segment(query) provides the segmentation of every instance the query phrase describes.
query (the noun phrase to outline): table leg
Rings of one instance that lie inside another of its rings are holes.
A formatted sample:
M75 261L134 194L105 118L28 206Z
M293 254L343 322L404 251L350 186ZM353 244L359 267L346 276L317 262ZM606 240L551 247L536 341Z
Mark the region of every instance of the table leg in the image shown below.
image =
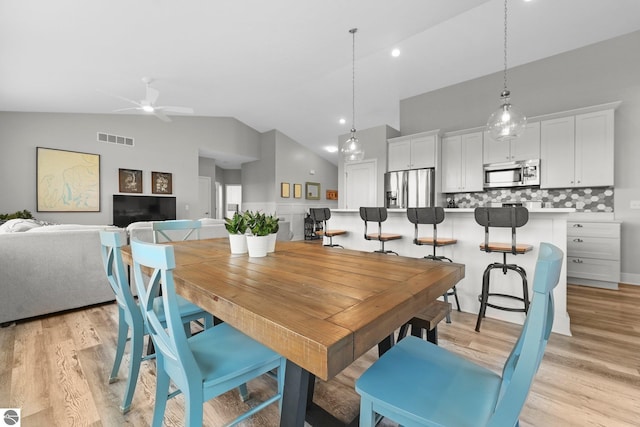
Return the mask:
M313 395L315 383L315 376L292 362L287 360L282 411L280 423L280 427L303 427L305 420L313 427L357 427L359 424L359 417L356 417L351 423L346 424L337 419L331 414L313 402Z

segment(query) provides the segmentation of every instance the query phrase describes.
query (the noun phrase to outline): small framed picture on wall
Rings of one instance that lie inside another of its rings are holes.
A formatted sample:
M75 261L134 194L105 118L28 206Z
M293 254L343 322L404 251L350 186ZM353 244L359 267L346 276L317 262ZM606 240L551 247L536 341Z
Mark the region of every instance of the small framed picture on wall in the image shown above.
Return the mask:
M172 194L172 174L163 172L152 172L152 194Z
M119 192L124 193L142 193L143 189L142 170L122 169L121 167L119 170Z

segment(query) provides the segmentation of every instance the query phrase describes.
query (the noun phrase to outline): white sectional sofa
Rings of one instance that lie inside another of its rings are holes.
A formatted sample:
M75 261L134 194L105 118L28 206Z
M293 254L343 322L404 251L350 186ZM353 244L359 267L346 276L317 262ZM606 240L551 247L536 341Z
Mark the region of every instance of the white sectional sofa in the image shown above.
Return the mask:
M3 224L0 228L0 325L23 319L110 301L114 299L114 295L106 278L100 253L99 231L103 229L117 230L124 234L125 230L107 226L65 225L28 226L36 223L23 220ZM23 226L2 227L7 224Z

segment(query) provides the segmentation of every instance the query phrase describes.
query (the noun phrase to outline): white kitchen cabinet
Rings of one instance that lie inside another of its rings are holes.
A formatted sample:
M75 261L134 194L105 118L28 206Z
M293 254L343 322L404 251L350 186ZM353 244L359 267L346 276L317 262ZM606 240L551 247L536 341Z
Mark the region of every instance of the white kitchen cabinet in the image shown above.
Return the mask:
M485 164L538 159L540 158L540 122L528 123L522 136L507 142L501 142L494 140L485 130L483 145L483 160Z
M620 278L620 234L621 224L617 222L600 222L568 221L567 226L567 274L569 283L617 289Z
M396 138L388 140L388 171L436 167L436 154L438 137L437 132L430 132Z
M569 188L584 187L613 186L614 182L614 127L614 113L612 109L541 121L541 188Z
M474 192L483 191L482 168L483 170L483 132L479 131L477 132L467 133L445 136L442 141L442 192L446 193L467 192Z

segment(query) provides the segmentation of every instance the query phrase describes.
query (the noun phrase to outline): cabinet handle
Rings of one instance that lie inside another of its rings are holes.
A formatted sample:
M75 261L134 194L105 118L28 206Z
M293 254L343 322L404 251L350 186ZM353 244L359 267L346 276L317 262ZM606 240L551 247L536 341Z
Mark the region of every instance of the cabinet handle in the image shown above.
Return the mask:
M578 228L582 228L583 226L582 224L576 223L578 224L573 224L573 227Z
M573 259L572 261L573 263L577 263L580 264L584 262L580 259Z
M577 239L573 239L574 242L581 243L583 242L583 240L579 238L575 238Z

